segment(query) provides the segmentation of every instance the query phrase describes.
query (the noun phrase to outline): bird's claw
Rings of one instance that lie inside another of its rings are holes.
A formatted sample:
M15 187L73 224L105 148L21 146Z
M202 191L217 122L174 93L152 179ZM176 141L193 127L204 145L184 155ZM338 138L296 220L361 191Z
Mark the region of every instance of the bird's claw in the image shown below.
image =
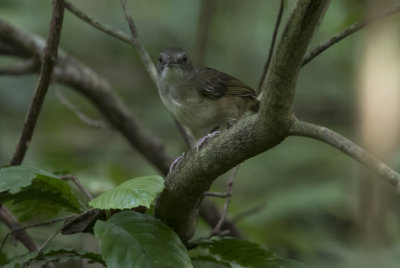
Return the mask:
M174 168L175 170L175 167L179 164L180 160L184 157L185 153L183 153L183 154L174 160L171 165L169 169L170 173Z
M209 133L205 136L199 139L195 146L196 150L196 151L200 151L199 150L204 143L210 138L214 136L220 132L221 131L216 131Z

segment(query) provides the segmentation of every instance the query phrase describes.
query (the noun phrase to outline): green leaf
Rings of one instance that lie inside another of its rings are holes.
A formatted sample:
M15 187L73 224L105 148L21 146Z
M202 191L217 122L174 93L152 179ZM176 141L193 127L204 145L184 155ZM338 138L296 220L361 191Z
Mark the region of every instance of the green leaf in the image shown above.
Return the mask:
M149 268L168 267L181 268L192 267L186 248L173 230L159 220L149 215L138 213L134 211L124 211L114 215L107 221L97 221L94 230L95 236L101 240L103 256L108 267L114 268L144 267Z
M0 192L9 191L12 193L22 187L30 185L32 180L33 179L40 175L54 178L59 179L56 176L43 170L34 167L22 166L9 166L11 167L0 168Z
M207 248L212 255L219 256L222 260L235 263L245 267L268 268L286 268L301 267L302 265L295 261L282 258L277 255L272 251L263 249L258 245L245 240L239 240L227 237L227 238L207 240L200 242L199 246L203 248Z
M110 190L105 192L91 201L90 200L89 205L95 208L104 209L127 209L142 206L149 208L152 201L156 198L157 194L163 190L164 186L164 180L159 176L147 176L143 177L140 177L129 180Z
M21 267L30 264L39 266L49 262L56 262L63 263L74 260L84 259L88 259L90 263L99 263L105 265L104 261L102 259L101 255L94 253L82 250L69 249L57 248L47 248L39 252L31 252L15 258L9 263L2 267L7 268Z
M77 198L74 194L69 184L52 174L37 168L21 166L13 166L0 169L0 203L11 202L11 209L16 213L20 215L20 220L23 221L35 216L44 215L54 215L60 212L60 210L77 213L82 211L82 206Z

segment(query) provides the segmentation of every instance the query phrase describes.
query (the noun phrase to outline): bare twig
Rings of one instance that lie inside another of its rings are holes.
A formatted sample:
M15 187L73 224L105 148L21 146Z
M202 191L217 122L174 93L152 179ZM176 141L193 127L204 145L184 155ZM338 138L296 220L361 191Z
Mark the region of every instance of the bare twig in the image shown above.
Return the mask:
M129 25L131 33L133 40L132 44L133 44L139 54L140 58L152 80L155 85L157 85L157 72L155 66L150 57L148 53L140 41L138 37L136 26L132 17L128 12L127 9L127 5L126 0L120 0L121 4L122 5L125 17Z
M56 96L61 104L63 105L73 112L80 120L86 124L91 127L100 129L105 130L109 129L108 125L103 121L99 120L95 120L86 115L75 106L64 96L60 90L56 90Z
M61 227L51 236L44 242L41 245L38 249L37 252L39 253L54 239L61 231L64 226Z
M291 129L290 134L296 136L302 136L312 138L328 144L348 155L385 180L394 186L397 191L400 191L400 174L395 171L368 152L343 136L327 128L309 123L300 121L296 121Z
M85 195L90 201L91 199L92 201L93 197L89 191L84 187L76 176L72 174L67 174L60 177L63 180L71 180Z
M65 8L78 17L82 20L88 23L97 29L122 41L129 44L133 44L133 39L127 34L121 31L112 28L112 27L101 22L89 15L81 11L68 1L65 1Z
M38 117L40 111L49 86L53 70L57 57L58 45L60 38L63 20L64 6L64 1L62 0L58 1L54 0L52 10L52 16L50 24L49 36L47 40L43 55L41 69L39 78L32 101L29 108L21 135L14 154L10 162L11 165L19 165L23 160L33 134Z
M400 12L400 4L396 4L391 7L386 9L381 12L370 17L356 22L346 28L341 32L323 42L306 54L303 60L302 66L306 65L306 64L312 60L317 56L333 45L337 43L342 40L348 36L365 27L372 23L385 18L396 13Z
M216 2L215 0L200 0L200 9L198 21L197 35L196 40L195 54L194 58L196 63L200 65L204 63L206 49L206 45L208 40L208 33L210 24L214 15L215 10Z
M227 194L228 194L226 198L222 214L217 224L207 237L210 238L215 235L222 235L228 234L222 230L221 229L226 217L227 217L228 209L229 206L232 193L233 181L236 176L237 172L239 168L239 164L233 168L232 173L227 182Z
M32 58L22 62L21 62L11 66L0 66L0 75L24 75L37 72L38 67L39 69L40 64L37 59L33 58Z
M0 246L0 252L2 252L2 248L3 248L9 236L21 231L31 228L44 226L53 224L54 223L58 223L56 222L67 220L76 217L76 215L71 215L73 216L68 216L60 218L53 219L45 222L41 222L28 225L12 229L13 230L8 233L7 233L2 242Z
M282 17L284 8L284 0L280 0L280 8L278 12L278 16L277 17L273 35L270 46L268 55L267 60L265 64L261 78L259 82L257 93L258 94L260 94L262 86L266 77L272 57L274 50L278 32Z

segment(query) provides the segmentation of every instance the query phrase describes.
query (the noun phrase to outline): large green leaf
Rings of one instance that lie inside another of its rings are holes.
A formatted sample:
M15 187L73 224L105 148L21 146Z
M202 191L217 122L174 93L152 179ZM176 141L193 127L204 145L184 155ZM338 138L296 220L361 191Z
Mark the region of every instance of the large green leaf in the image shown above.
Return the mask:
M77 213L82 211L82 206L67 182L60 179L56 176L43 170L33 167L17 166L13 166L0 169L0 203L10 202L11 209L19 215L21 221L26 220L34 216L43 215L52 215L56 214L61 210Z
M200 242L199 246L203 248L207 248L211 254L219 257L223 260L231 263L235 263L245 267L266 268L286 268L303 267L300 263L280 257L273 252L272 251L263 249L258 245L245 240L240 240L227 237L227 238L207 240Z
M192 267L188 254L186 249L175 232L159 220L149 215L143 214L133 211L124 211L114 215L107 221L97 221L94 230L95 236L101 240L103 256L108 267L113 268L118 268L122 267L126 268L133 267L160 268L168 267L181 268Z
M48 172L34 167L24 166L9 166L11 167L0 168L0 192L9 191L12 193L19 190L19 188L30 185L32 180L40 176L45 176L54 178L58 179L56 176Z
M96 262L105 265L104 261L102 259L101 255L94 253L82 250L69 249L57 248L47 248L39 252L31 252L15 258L9 263L2 267L6 268L23 267L30 265L42 265L48 262L56 262L63 263L74 260L84 259L88 259L90 264Z
M89 205L95 208L104 209L127 209L142 206L149 208L152 201L156 198L157 194L163 190L164 186L164 180L159 176L147 176L143 177L140 177L129 180L110 190L105 192L91 201L90 200Z

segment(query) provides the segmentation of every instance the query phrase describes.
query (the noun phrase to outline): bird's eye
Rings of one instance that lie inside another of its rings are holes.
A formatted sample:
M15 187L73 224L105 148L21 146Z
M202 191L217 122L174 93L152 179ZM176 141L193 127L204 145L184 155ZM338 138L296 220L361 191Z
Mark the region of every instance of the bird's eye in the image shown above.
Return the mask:
M181 60L182 60L183 63L186 63L187 61L187 57L184 55Z

